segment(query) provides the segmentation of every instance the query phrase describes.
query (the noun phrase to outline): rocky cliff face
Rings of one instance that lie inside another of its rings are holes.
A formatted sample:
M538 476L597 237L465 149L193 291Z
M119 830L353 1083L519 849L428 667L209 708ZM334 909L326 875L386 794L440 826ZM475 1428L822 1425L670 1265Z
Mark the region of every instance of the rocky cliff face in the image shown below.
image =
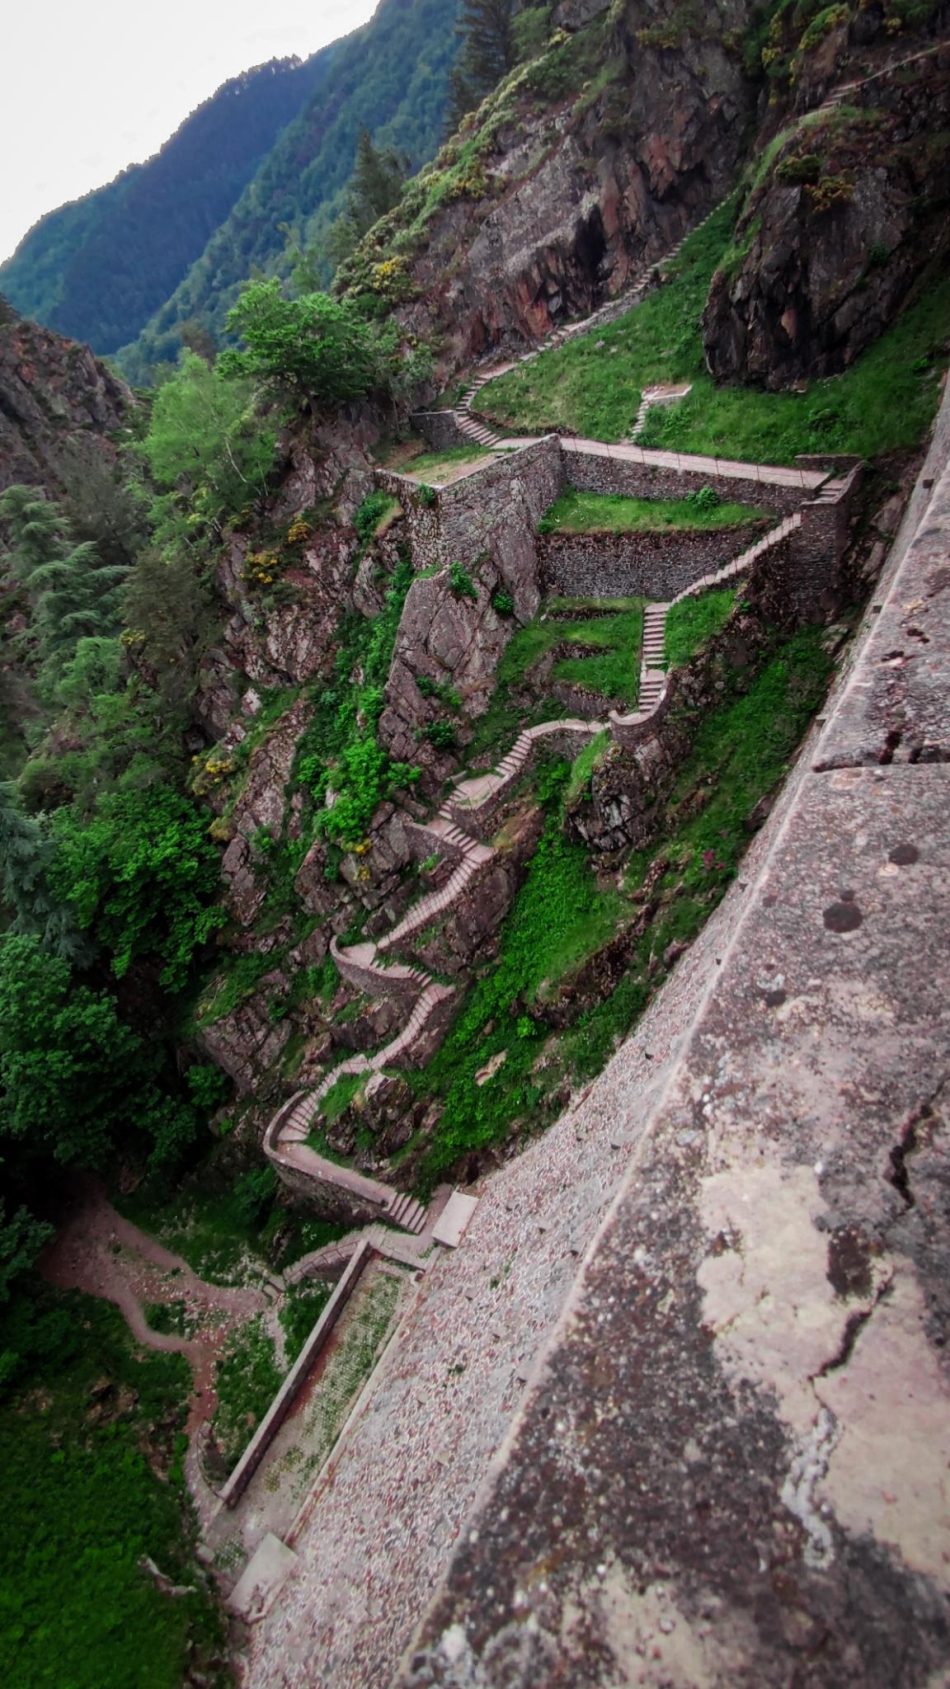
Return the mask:
M854 12L840 6L843 18L805 61L795 84L798 109L836 85L840 93L781 127L765 153L766 167L754 175L741 210L730 260L715 276L703 322L706 357L713 376L781 389L800 379L837 374L855 359L891 321L925 271L945 262L948 240L950 48L919 38L896 47L881 6ZM864 78L850 89L845 80L858 69Z
M0 300L0 490L20 482L55 490L59 483L58 463L65 447L86 442L108 449L108 435L123 425L134 402L131 390L96 359L90 349L19 317L5 301Z
M752 9L744 0L720 0L695 19L670 0L628 0L621 8L566 0L555 15L559 27L542 56L523 67L464 125L394 213L381 221L340 279L355 292L377 290L403 300L398 311L407 329L437 340L443 369L456 368L494 346L532 342L563 317L582 315L624 289L634 272L660 257L729 190L735 177L754 96L739 51Z

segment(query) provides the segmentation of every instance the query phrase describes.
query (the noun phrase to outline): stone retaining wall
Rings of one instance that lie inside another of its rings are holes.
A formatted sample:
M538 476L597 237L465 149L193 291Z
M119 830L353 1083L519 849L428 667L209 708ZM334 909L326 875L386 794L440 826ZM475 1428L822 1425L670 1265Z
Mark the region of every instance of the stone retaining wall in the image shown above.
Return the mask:
M641 498L681 498L691 491L710 485L725 502L740 501L769 512L792 514L801 507L804 494L801 488L756 480L751 473L748 480L689 468L687 459L681 469L666 469L649 464L639 464L611 455L607 446L602 455L586 451L576 451L562 443L566 482L579 490Z
M321 1352L324 1348L374 1252L368 1242L358 1244L335 1289L306 1340L298 1358L286 1376L264 1417L235 1467L219 1493L224 1506L233 1508L238 1502L292 1408Z
M747 523L717 530L678 530L669 532L597 533L556 532L539 536L539 560L542 591L573 596L641 596L667 602L706 574L723 566L754 543L765 530L763 523Z
M340 954L335 940L331 947L333 959L342 978L356 989L374 999L384 994L398 1002L413 1004L418 997L424 982L405 976L397 969L384 969L385 979L385 991L378 970Z
M801 505L801 525L792 537L790 558L792 573L790 584L792 604L799 619L810 620L832 611L840 592L841 582L840 565L848 546L853 498L861 473L861 465L858 461L844 477L839 488L822 490L817 497Z

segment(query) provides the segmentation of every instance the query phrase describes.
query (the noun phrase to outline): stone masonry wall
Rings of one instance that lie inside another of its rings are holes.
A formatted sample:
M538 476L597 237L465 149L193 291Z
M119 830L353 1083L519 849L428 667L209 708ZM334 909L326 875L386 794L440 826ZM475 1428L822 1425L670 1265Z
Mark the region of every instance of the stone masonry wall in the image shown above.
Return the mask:
M861 466L859 462L846 475L839 490L821 491L817 498L801 506L801 525L792 536L790 590L793 607L798 619L809 620L832 612L840 591L840 565L848 546L853 496L861 474Z
M769 512L792 514L800 508L803 496L801 488L762 482L760 486L752 477L747 481L685 467L675 470L640 464L609 455L609 448L604 447L604 455L573 451L565 444L562 448L566 482L579 490L633 497L660 498L677 498L706 486L711 486L725 502L740 501Z
M613 533L552 533L538 538L542 591L573 596L641 595L656 600L668 600L707 573L722 566L751 546L761 534L764 525L748 523L711 531L688 530L668 532Z

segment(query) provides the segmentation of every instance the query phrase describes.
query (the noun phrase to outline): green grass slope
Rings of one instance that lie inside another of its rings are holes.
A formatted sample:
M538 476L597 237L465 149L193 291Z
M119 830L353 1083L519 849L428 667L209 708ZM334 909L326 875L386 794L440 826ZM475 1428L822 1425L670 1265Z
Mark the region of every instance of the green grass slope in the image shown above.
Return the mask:
M773 393L741 387L717 387L705 371L700 330L701 316L712 274L729 249L735 207L729 202L685 243L666 283L615 324L577 337L486 385L479 395L479 410L509 430L532 432L561 427L594 439L616 443L629 435L644 387L662 382L692 382L692 390L685 400L650 411L639 445L779 464L792 463L799 452L849 451L870 459L885 451L914 446L926 431L936 409L950 321L950 279L933 280L870 349L844 374L810 383L804 392Z

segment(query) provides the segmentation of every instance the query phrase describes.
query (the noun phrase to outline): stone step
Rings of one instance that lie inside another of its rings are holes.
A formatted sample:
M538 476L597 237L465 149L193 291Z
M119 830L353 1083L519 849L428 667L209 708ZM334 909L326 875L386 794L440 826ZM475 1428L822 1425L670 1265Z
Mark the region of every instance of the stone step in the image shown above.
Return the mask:
M386 1218L410 1233L419 1234L425 1229L426 1217L426 1208L410 1195L399 1192L386 1214Z

